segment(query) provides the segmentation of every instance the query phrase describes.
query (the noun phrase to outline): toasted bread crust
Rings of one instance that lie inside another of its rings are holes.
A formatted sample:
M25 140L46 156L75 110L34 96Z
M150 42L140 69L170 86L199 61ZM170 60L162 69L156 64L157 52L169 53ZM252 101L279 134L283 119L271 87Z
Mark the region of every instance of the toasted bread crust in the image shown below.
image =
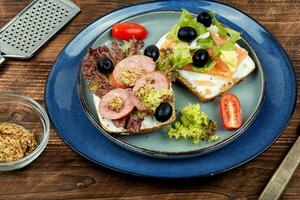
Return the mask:
M178 83L179 82L192 92L200 101L205 102L213 101L215 98L225 93L226 92L238 83L246 78L248 75L243 78L237 78L233 79L227 83L227 84L223 86L220 92L214 96L210 97L206 97L199 92L200 91L195 90L190 81L179 75L179 76L177 79ZM254 67L253 70L249 72L249 74L255 69Z

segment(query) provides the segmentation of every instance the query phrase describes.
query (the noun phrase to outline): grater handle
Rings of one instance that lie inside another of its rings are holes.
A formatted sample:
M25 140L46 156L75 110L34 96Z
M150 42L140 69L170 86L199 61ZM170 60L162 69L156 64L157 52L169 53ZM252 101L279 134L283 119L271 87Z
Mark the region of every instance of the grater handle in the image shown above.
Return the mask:
M5 59L1 54L1 51L0 53L0 66L4 63Z

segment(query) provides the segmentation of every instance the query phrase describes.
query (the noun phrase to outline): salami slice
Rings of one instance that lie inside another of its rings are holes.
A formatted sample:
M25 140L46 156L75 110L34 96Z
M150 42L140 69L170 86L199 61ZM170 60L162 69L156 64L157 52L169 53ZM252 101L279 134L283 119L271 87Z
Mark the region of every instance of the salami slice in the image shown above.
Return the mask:
M98 106L98 110L101 116L112 120L119 119L131 113L134 107L134 105L131 99L132 93L132 91L124 89L118 89L120 88L112 90L102 97L100 102ZM121 100L117 103L120 105L118 109L113 109L111 105L114 100Z
M126 85L127 87L131 87L135 85L136 80L140 78L142 75L147 73L152 72L155 70L155 63L152 59L152 58L142 55L134 55L126 58L119 62L115 67L113 73L114 78L116 82L120 85Z

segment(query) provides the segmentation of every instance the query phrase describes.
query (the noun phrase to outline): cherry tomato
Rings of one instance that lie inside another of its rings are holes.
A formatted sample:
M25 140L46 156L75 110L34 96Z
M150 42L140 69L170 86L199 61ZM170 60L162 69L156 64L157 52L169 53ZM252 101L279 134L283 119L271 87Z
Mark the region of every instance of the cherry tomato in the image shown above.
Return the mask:
M240 128L242 124L242 116L241 112L240 103L237 96L231 93L227 93L222 96L221 95L220 106L220 110L223 123L225 129L230 130L232 130Z
M109 76L109 81L111 85L115 88L124 88L122 89L126 88L126 85L123 84L118 82L118 80L117 82L113 75L113 74L112 72Z
M112 36L118 39L123 40L128 40L132 39L141 40L145 39L147 36L148 32L146 28L138 24L132 23L116 23L118 24L114 24L112 28Z

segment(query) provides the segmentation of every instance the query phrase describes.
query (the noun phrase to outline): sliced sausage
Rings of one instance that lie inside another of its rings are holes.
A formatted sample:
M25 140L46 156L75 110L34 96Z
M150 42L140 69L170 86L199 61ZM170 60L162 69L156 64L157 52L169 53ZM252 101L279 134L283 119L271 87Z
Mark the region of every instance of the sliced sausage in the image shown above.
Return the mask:
M121 81L121 75L123 71L129 70L131 71L136 75L143 73L147 73L151 72L155 70L155 63L152 59L152 58L142 55L132 55L134 56L130 56L124 59L117 64L114 69L113 74L115 81L120 85L124 85L124 84L128 87L132 87L135 83L135 80L132 84L124 83Z
M146 75L143 76L138 80L133 88L133 90L132 101L138 110L143 110L143 107L141 102L139 98L133 94L136 92L144 85L152 85L158 90L165 89L169 89L171 84L167 77L161 72L157 71L146 74Z
M115 88L124 88L122 89L127 88L127 86L123 84L119 83L121 82L116 81L113 74L110 74L109 77L109 81L111 85Z
M143 110L143 106L139 98L132 93L131 98L131 100L136 108L139 110Z
M98 106L99 111L100 115L106 118L111 119L113 120L122 118L122 117L126 116L131 113L134 107L134 105L131 99L132 92L128 90L124 89L118 89L120 88L112 90L102 97L102 98ZM120 111L118 112L115 111L110 109L108 106L110 101L116 97L121 97L124 103L124 104Z
M156 71L154 72L153 72L146 74L143 76L138 80L133 88L133 93L137 92L142 86L146 84L151 85L155 86L153 87L159 90L163 89L167 89L170 88L170 82L166 76L161 72L157 71Z

